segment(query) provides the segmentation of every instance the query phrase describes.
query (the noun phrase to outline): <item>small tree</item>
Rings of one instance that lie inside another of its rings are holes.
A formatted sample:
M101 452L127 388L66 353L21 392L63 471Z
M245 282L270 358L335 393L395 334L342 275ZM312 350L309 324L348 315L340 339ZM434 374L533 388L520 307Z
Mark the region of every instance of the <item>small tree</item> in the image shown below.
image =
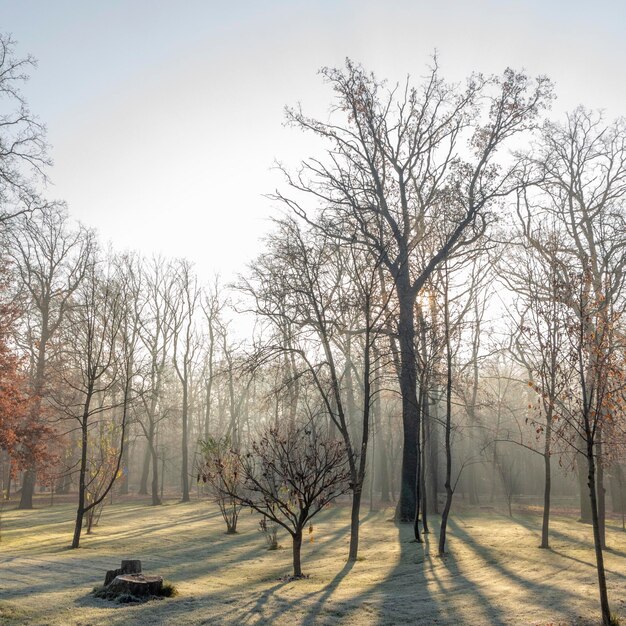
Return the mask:
M210 437L201 443L204 463L200 468L198 475L198 481L202 480L210 486L212 496L219 508L227 528L227 534L235 534L237 530L237 521L242 505L239 498L242 494L242 474L239 467L239 457L231 448L229 437L217 438Z
M85 484L87 505L97 503L86 511L85 522L87 534L91 534L94 527L98 525L106 500L102 495L105 490L109 491L113 482L122 475L119 465L120 452L117 446L118 427L113 421L106 423L103 419L99 425L98 434L89 437L89 445L90 457L88 465L87 478Z
M286 426L266 429L258 441L254 441L249 451L237 454L244 491L238 494L229 493L243 505L260 513L267 519L286 529L291 534L293 545L293 573L296 578L302 577L301 560L301 548L304 529L317 514L331 501L349 490L350 471L344 443L324 437L311 422L304 424L290 424Z

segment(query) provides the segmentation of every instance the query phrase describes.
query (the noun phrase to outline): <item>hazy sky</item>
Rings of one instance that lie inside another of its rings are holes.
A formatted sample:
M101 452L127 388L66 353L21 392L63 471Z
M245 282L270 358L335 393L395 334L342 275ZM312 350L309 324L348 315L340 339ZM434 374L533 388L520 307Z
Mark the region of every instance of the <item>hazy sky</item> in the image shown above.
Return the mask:
M469 0L393 1L268 1L244 2L122 0L0 0L0 30L14 34L20 55L31 52L40 62L25 90L31 108L47 124L54 162L48 196L67 200L73 216L94 227L117 247L189 257L204 277L218 271L229 279L252 259L273 208L263 194L272 192L281 180L271 168L275 158L292 165L312 149L306 135L282 127L284 105L301 101L306 111L325 116L331 95L315 73L323 65L341 65L347 55L386 78L423 75L431 53L437 48L444 76L459 81L472 71L501 72L507 65L549 75L555 81L559 98L554 113L573 108L578 103L604 108L612 115L626 114L626 2Z

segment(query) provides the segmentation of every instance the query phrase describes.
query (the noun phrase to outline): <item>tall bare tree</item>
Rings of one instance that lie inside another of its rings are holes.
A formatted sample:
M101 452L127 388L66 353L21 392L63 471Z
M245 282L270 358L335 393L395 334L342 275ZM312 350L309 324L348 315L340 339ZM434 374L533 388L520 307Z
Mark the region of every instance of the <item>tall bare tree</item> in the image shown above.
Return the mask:
M526 75L507 69L500 78L471 77L465 90L442 81L436 63L422 85L415 88L408 83L390 88L360 67L348 60L345 70L324 68L321 73L334 92L333 119L325 122L307 117L300 109L287 109L287 120L296 127L311 132L328 146L325 158L304 160L297 174L285 173L291 194L277 192L275 197L319 228L368 248L391 276L399 307L397 330L400 359L399 381L402 400L404 440L399 518L411 522L415 516L416 478L418 474L420 425L417 388L415 300L437 266L454 251L470 243L483 231L490 209L517 186L513 166L504 166L495 159L511 137L534 127L537 117L550 98L551 86L544 77L532 82Z
M74 294L83 282L94 249L94 235L84 228L71 226L64 207L51 206L32 216L19 217L19 227L11 231L9 253L13 258L20 282L32 312L25 330L24 346L30 353L31 365L31 392L34 399L32 409L34 421L45 419L42 413L42 404L47 396L46 379L48 364L55 351L53 342L73 304ZM34 463L25 471L19 508L32 509L36 474L36 467Z
M174 367L182 388L181 410L182 426L182 449L181 474L182 502L189 502L189 413L191 385L196 356L200 347L198 335L196 329L196 316L200 301L201 293L198 287L196 278L189 263L182 260L176 267L177 283L172 299L168 303L172 310L170 317L172 326L173 346L173 359Z
M0 100L3 112L0 116L0 228L6 225L11 218L29 213L46 204L37 196L36 185L46 180L45 171L50 163L45 135L45 127L31 112L21 90L21 85L30 78L28 72L36 66L36 60L31 56L18 56L15 51L16 42L9 34L0 34Z

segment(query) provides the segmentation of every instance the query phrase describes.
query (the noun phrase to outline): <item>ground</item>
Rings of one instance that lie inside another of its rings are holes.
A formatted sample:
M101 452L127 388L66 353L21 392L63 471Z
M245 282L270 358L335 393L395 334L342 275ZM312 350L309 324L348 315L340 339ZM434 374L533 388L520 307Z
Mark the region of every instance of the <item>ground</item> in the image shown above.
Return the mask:
M346 505L337 505L320 515L303 549L303 569L309 578L294 582L283 578L290 570L290 540L284 532L280 539L285 549L268 552L258 528L258 517L243 512L237 535L226 535L218 509L204 501L151 507L144 501L129 501L107 506L95 534L84 537L79 550L68 550L72 532L72 504L61 504L29 511L5 510L3 514L0 548L0 624L44 626L149 625L281 625L344 624L389 626L399 624L527 624L556 625L597 623L599 607L590 527L562 514L552 521L552 550L539 550L540 516L528 510L516 511L512 520L495 510L465 509L451 517L448 555L443 559L436 557L437 524L423 546L411 542L411 526L392 523L392 510L364 511L359 562L347 564L349 510ZM105 571L119 566L121 558L141 558L145 573L162 575L178 587L180 595L139 605L119 605L91 597L90 590L104 580ZM613 612L626 616L626 535L615 519L607 530L606 566Z

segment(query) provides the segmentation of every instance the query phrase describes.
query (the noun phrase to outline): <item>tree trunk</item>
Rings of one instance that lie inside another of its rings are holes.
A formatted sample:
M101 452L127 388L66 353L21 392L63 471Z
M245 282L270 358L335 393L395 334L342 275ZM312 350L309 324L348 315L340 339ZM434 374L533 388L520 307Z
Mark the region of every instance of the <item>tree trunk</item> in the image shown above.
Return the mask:
M189 491L188 458L188 394L187 383L186 379L183 383L183 396L182 419L182 466L181 471L182 493L182 502L189 502L190 498Z
M606 508L605 497L606 491L604 485L604 468L602 462L602 431L600 426L597 431L597 465L596 480L597 484L596 488L599 526L601 545L603 549L606 549L606 534L605 530L606 524Z
M551 456L549 450L544 451L544 470L545 474L544 481L544 500L542 526L542 535L540 548L545 549L549 549L549 527L550 507L551 485Z
M86 395L85 406L81 422L81 458L79 476L79 484L78 503L73 540L71 546L72 549L77 549L79 546L85 510L86 482L87 457L88 437L88 423L89 409L91 397L91 388Z
M434 514L439 514L439 509L438 494L440 485L439 468L439 423L437 407L436 403L429 404L427 429L428 439L428 464L429 468L428 477L428 486L429 510Z
M156 506L161 505L161 500L159 496L158 465L158 457L156 449L154 446L151 446L152 470L151 494L152 500L151 505Z
M45 302L44 307L41 311L42 316L41 323L41 331L37 353L37 359L32 392L34 401L32 407L32 415L35 419L35 423L41 419L41 399L43 395L45 378L46 352L47 344L50 337L49 326L49 311L48 307L49 303ZM25 472L18 509L33 509L33 497L35 489L36 477L35 461L31 458L30 463Z
M453 491L451 483L452 475L451 427L448 409L446 418L445 435L446 469L445 484L446 499L442 515L439 540L438 551L439 557L446 553L445 552L448 519L453 497Z
M470 505L480 505L480 500L477 486L476 471L474 464L470 464L467 470L467 491ZM470 438L470 444L473 442ZM495 476L493 478L495 481Z
M420 390L422 413L421 417L422 433L422 440L420 462L420 493L422 513L422 530L424 534L429 534L428 517L428 502L426 484L427 484L426 469L427 471L426 456L427 441L426 436L426 427L427 415L425 411L427 404L427 399L426 384L424 384L424 389Z
M20 501L17 509L33 509L33 498L35 487L36 477L35 470L31 468L27 468L23 477Z
M445 472L445 483L446 499L442 515L439 540L438 551L439 556L445 554L447 528L447 524L453 496L452 479L452 459L451 438L452 422L451 424L452 402L452 357L450 337L450 323L448 298L447 265L445 275L446 279L444 295L444 336L446 352L446 407L444 429L445 461L446 465Z
M125 436L126 440L124 444L122 459L122 475L120 479L119 495L127 495L129 492L129 465L130 455L129 446L130 448L129 433L128 435L130 429L127 428L127 433Z
M580 501L580 517L579 521L583 523L592 523L592 518L589 494L586 485L585 459L583 454L577 454L577 465L579 489Z
M399 522L410 522L415 520L416 508L416 495L419 491L418 473L419 459L419 410L417 398L417 375L415 355L415 337L413 297L408 286L402 288L398 284L399 310L398 336L400 351L400 374L399 381L402 403L403 443L399 509Z
M142 471L139 490L137 494L144 495L148 495L148 481L150 468L151 456L151 449L152 447L150 438L147 437L147 443L144 455Z
M610 626L610 612L603 557L603 552L600 529L596 491L595 461L593 451L593 441L587 441L588 484L590 504L592 520L595 552L602 617L603 626Z
M387 454L387 443L379 437L380 440L378 446L378 465L379 465L377 474L379 477L380 485L381 503L388 503L390 500L390 487L389 472Z
M298 529L295 534L292 535L293 545L293 563L294 577L302 577L301 562L302 529Z
M624 513L624 497L623 484L624 486L623 471L621 465L616 461L612 466L609 475L609 485L611 494L612 510L615 513Z
M354 490L352 496L351 519L351 529L348 561L356 561L358 555L359 537L359 519L362 494L362 485L358 484Z

